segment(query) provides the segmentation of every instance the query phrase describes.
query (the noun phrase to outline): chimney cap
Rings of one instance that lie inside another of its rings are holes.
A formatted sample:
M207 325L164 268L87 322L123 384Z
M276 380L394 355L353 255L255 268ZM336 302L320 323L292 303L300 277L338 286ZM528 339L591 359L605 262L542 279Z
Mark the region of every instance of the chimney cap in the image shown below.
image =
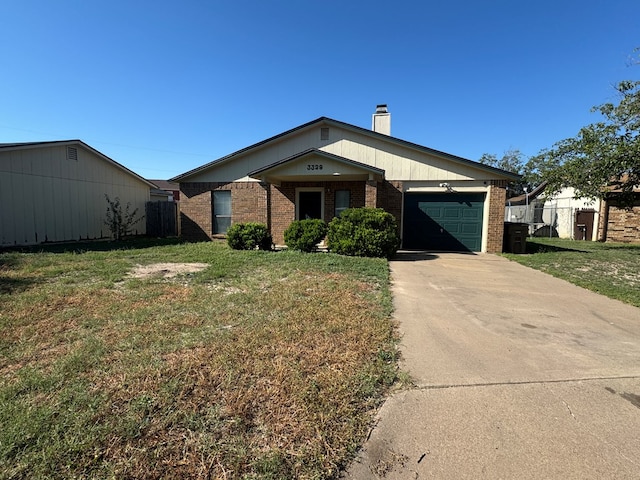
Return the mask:
M376 107L376 114L384 113L388 113L388 111L387 104L378 104Z

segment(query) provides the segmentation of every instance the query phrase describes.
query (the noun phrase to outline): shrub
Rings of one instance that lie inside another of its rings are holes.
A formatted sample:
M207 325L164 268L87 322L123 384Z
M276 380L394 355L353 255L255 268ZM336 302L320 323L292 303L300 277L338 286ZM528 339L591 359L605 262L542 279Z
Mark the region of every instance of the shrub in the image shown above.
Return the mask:
M327 225L322 219L306 219L292 222L289 227L285 230L284 235L285 243L289 248L306 252L311 252L315 250L316 246L327 234Z
M116 240L121 240L125 237L131 234L133 226L144 218L144 216L137 217L138 209L137 207L133 212L130 212L131 205L130 202L127 203L125 209L123 210L119 197L115 197L113 201L106 193L105 197L108 204L106 215L104 223L109 229L113 238Z
M230 226L227 231L227 240L228 244L232 249L241 250L253 250L257 248L264 250L271 250L273 242L272 237L266 225L260 223L250 222L245 223L237 223Z
M343 211L341 215L333 219L329 224L327 239L327 245L330 250L336 253L350 256L381 257L390 258L396 251L400 244L396 219L393 215L380 208L351 208Z

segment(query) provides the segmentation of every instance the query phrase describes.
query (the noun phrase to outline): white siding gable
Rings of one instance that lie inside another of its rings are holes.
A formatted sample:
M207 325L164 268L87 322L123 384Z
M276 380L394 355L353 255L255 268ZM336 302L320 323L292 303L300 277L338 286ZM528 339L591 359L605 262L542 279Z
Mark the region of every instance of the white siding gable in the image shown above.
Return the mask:
M476 167L470 162L433 151L379 135L337 125L328 120L311 123L305 127L238 152L184 176L180 181L195 182L214 182L257 181L246 176L249 172L263 168L309 149L315 148L360 163L385 170L385 179L405 181L477 181L506 178L481 166ZM321 140L321 129L329 127L329 140Z

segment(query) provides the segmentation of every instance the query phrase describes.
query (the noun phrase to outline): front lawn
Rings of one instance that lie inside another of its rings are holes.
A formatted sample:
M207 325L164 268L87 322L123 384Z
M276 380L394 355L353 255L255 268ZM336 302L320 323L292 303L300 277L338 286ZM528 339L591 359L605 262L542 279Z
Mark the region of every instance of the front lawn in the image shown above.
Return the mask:
M390 317L392 307L387 261L380 259L347 258L331 254L303 254L295 252L234 251L219 243L150 246L103 251L5 252L0 257L0 478L336 478L367 434L372 413L396 378L396 337Z
M530 238L527 243L527 255L503 254L508 258L529 267L537 269L580 286L618 300L640 307L640 244L606 243L568 240L564 239Z

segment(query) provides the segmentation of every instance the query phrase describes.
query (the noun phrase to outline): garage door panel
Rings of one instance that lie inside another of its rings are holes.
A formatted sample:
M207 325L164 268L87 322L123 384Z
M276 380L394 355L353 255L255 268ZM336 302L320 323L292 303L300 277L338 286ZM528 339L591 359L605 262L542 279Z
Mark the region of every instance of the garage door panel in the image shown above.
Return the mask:
M419 209L429 216L433 218L439 218L442 214L442 208L438 207L431 207L427 204L423 203L419 203Z
M464 224L460 225L461 229L459 230L463 233L473 235L480 235L481 233L481 226L476 225L472 224Z
M408 193L405 197L403 224L403 248L409 248L456 251L480 251L482 240L482 227L483 207L485 199L485 194L430 194L422 193L418 194Z
M451 234L453 234L460 233L462 225L458 223L448 223L446 222L441 225L445 230Z
M462 215L462 214L459 207L455 206L456 207L448 207L444 208L443 214L444 218L449 219L453 218L454 219L459 219Z
M482 210L474 208L470 208L468 209L462 210L462 217L466 219L473 220L481 220L482 216Z

